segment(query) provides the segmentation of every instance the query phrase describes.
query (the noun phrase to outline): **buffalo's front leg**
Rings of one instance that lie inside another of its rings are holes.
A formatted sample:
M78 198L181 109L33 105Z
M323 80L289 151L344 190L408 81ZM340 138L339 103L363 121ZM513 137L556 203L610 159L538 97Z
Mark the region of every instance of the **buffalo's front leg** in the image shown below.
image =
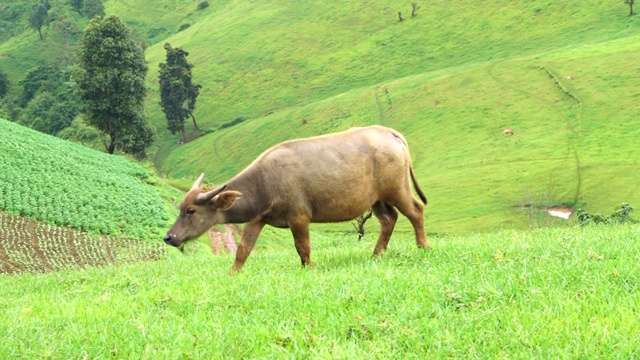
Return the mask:
M295 246L298 253L300 257L302 266L313 266L310 259L311 245L310 247L309 224L309 219L305 218L298 218L293 220L289 221L289 226L294 238Z
M262 222L251 222L245 224L242 234L240 243L236 252L236 256L235 261L229 273L230 276L241 270L247 258L251 252L254 246L258 236L265 224Z

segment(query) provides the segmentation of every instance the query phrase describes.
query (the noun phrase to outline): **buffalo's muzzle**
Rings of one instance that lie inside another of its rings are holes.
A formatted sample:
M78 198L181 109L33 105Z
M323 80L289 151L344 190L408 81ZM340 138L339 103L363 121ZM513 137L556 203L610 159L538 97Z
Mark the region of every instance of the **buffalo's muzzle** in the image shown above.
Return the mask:
M170 234L166 234L164 237L164 241L166 244L170 244L170 242L172 238L172 236Z

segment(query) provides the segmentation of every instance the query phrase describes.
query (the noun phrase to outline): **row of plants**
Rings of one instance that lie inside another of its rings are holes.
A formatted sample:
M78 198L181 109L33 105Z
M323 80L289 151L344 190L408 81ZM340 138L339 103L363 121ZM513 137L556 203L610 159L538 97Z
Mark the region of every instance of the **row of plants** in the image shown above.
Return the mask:
M140 261L156 259L164 257L166 250L164 244L119 238L71 229L36 221L23 217L18 217L0 213L0 274L40 273L63 270L75 270L89 267L109 265L118 265Z
M0 120L0 177L0 210L15 215L22 215L57 225L108 234L134 238L157 237L163 232L167 219L162 200L157 189L148 183L150 175L145 169L123 157L110 155L93 150L46 135L4 120Z

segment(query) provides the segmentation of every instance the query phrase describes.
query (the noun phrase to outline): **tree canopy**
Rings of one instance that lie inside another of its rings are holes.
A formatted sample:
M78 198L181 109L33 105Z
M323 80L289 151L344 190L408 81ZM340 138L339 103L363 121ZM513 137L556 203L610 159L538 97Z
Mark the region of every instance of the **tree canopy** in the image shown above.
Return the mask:
M33 5L33 9L31 15L30 13L29 22L32 27L37 30L41 41L43 40L42 29L43 26L48 24L49 20L48 12L51 6L48 0L41 0Z
M4 97L6 94L8 90L9 85L9 81L7 76L6 73L5 74L1 68L0 71L0 99Z
M117 146L126 151L143 149L151 143L152 137L143 112L143 102L146 95L145 77L148 70L141 46L135 42L127 26L117 16L109 16L105 18L96 17L91 20L89 25L84 31L79 50L79 64L74 74L85 110L85 117L88 124L94 126L101 132L106 150L111 154ZM136 142L136 147L130 144Z
M102 0L87 0L85 1L84 2L84 15L88 17L89 19L93 18L97 16L101 16L101 17L105 16L105 11L104 6Z
M198 129L196 121L193 112L197 98L199 94L200 85L193 84L192 79L192 65L187 62L186 57L190 54L180 48L173 48L168 42L164 46L166 53L167 62L159 64L159 80L161 100L160 104L167 119L168 129L173 134L180 131L184 142L186 140L185 127L185 120L188 115L192 117L195 129Z

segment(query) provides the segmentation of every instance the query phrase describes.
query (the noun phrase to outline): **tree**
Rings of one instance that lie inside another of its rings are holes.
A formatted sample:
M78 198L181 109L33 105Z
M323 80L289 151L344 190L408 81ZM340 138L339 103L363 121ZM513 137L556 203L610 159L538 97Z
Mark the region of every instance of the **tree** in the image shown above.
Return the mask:
M91 19L97 16L103 17L105 16L105 12L104 7L102 0L86 0L84 3L84 12L86 16L90 19Z
M420 8L418 4L414 2L414 3L411 4L412 8L412 17L415 17L417 14L416 13L419 8Z
M52 31L55 35L47 38L52 43L49 45L59 50L55 52L55 58L54 62L59 64L64 67L69 66L75 62L76 48L77 39L79 38L81 33L75 21L72 19L63 15L59 17L51 23Z
M40 40L43 40L42 29L43 26L48 24L49 20L48 12L51 6L47 0L43 0L33 5L33 9L31 15L30 13L29 22L32 27L37 30L39 34Z
M107 152L113 153L119 141L132 136L137 139L142 139L146 147L152 143L144 130L147 126L143 113L143 102L146 95L145 78L147 71L143 50L133 39L127 26L116 16L109 16L103 19L98 16L92 19L83 34L79 51L79 63L74 75L85 110L86 122L100 131Z
M15 103L23 108L16 120L24 125L49 134L55 134L69 125L79 112L80 106L73 84L70 80L70 72L51 65L41 65L28 71L24 79L19 82L22 87L22 92Z
M77 112L77 108L74 108L73 104L62 102L53 94L47 91L44 91L37 94L34 98L20 114L19 122L24 125L36 130L53 135L57 133L70 125Z
M83 16L82 11L84 4L84 0L68 0L68 4L80 15Z
M185 120L187 116L191 116L195 128L198 129L195 117L193 116L196 100L199 94L200 85L192 84L192 65L187 62L186 57L190 54L180 48L173 48L168 42L164 46L166 53L167 62L159 64L159 81L161 100L160 104L167 119L168 129L173 135L177 132L181 132L183 142L186 141L185 124Z
M4 97L6 94L8 90L9 85L9 81L7 76L1 68L0 71L0 99Z
M39 91L44 91L55 92L57 87L65 81L68 80L68 75L63 74L63 71L56 67L48 65L40 65L29 70L23 79L17 83L22 87L22 91L18 99L18 106L25 107L34 98Z
M634 14L633 10L634 0L625 0L624 3L628 5L630 10L629 15L630 16L632 16Z

